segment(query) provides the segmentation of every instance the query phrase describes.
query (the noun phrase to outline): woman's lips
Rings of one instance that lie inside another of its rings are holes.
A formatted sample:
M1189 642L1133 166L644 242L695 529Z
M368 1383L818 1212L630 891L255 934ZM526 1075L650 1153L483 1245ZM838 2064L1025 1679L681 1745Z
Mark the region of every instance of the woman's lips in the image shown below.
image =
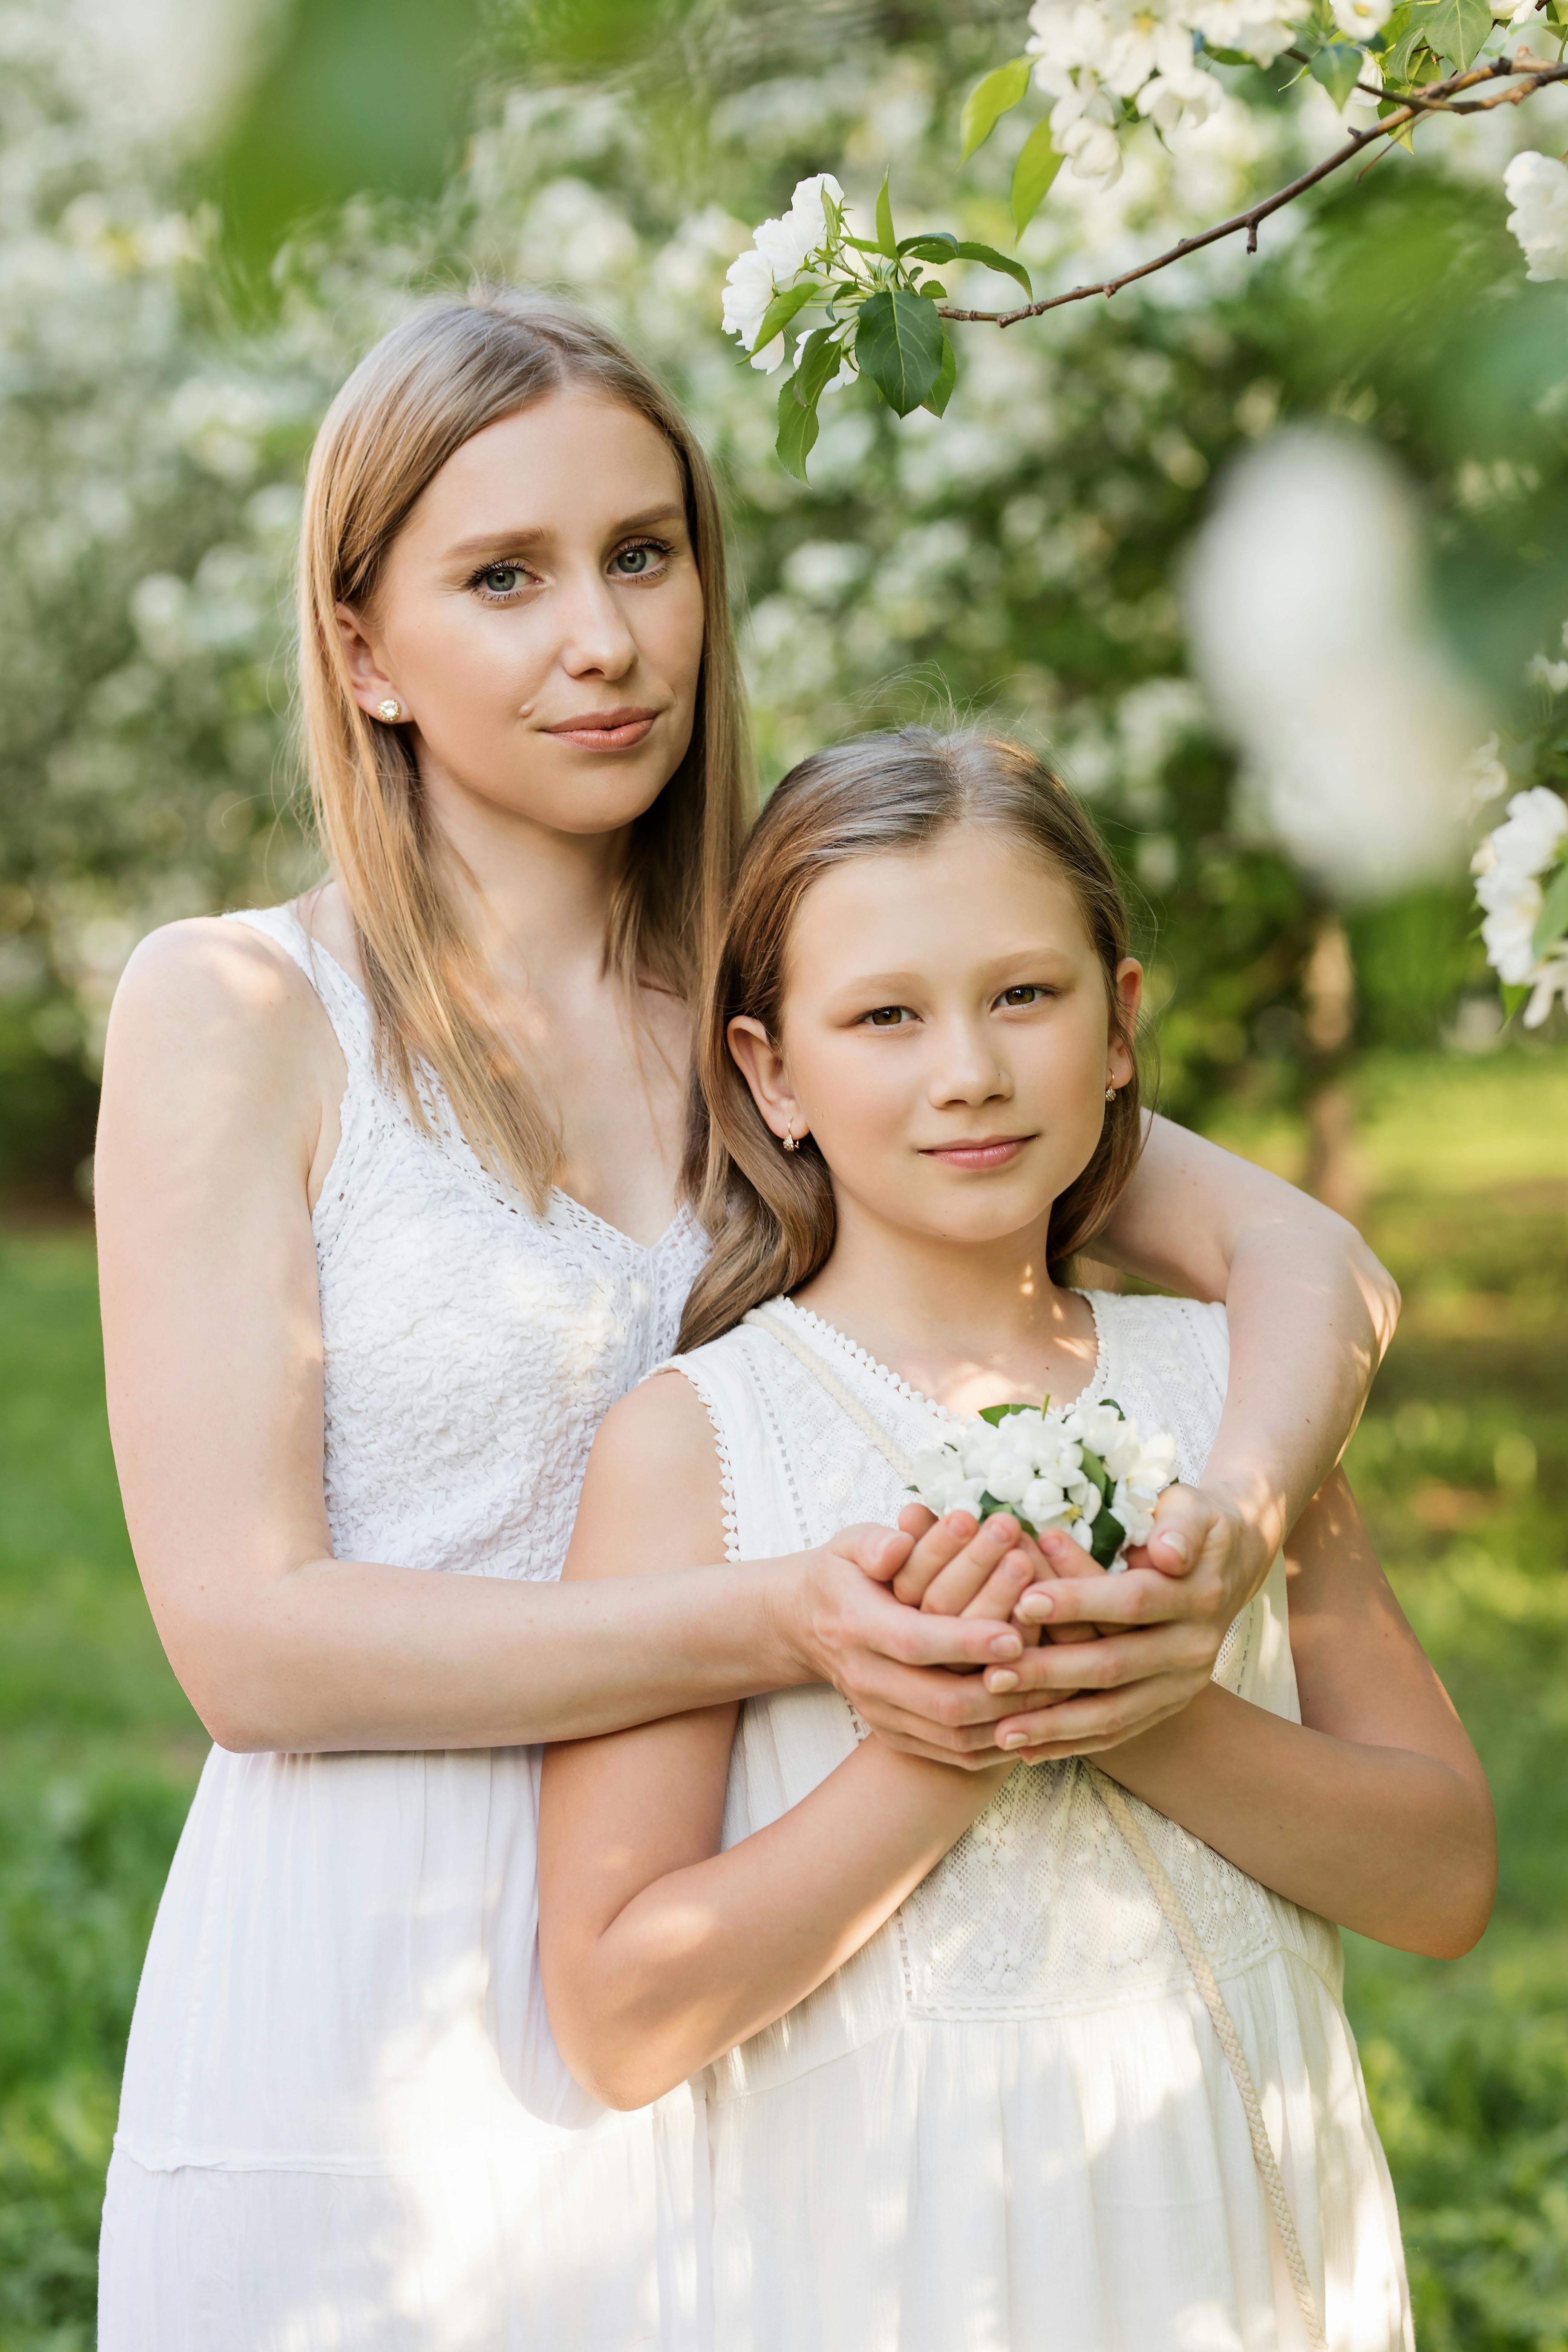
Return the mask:
M558 739L592 751L609 751L632 748L645 740L658 715L652 710L622 707L601 713L584 713L543 730Z
M1005 1165L1017 1156L1030 1139L1026 1137L1013 1137L983 1141L966 1141L945 1146L925 1148L921 1155L956 1168L987 1170Z

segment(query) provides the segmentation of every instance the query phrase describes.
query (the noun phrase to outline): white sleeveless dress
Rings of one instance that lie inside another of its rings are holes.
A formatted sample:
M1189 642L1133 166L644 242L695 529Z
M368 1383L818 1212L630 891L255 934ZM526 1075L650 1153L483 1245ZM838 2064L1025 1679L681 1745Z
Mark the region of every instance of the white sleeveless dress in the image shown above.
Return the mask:
M699 2077L693 2177L671 2180L666 2210L686 2206L698 2238L690 2339L716 2352L1298 2352L1308 2339L1266 2205L1237 2088L1175 1938L1083 1766L1021 1767L968 1832L861 1952L806 2000ZM1342 2000L1340 1937L1330 1924L1276 1896L1148 1806L1132 1810L1196 1927L1240 2034L1331 2352L1409 2352L1410 2317L1395 2205ZM675 1361L705 1401L718 1443L731 1558L790 1552L855 1519L890 1521L903 1499L896 1472L784 1343L749 1324ZM1228 1357L1223 1308L1094 1295L1100 1350L1089 1396L1113 1395L1143 1427L1173 1433L1180 1477L1200 1478L1221 1412ZM835 1691L814 1685L747 1702L734 1743L721 1835L727 1848L796 1804L850 1752L864 1728ZM1226 1635L1215 1679L1256 1704L1299 1721L1282 1563ZM812 1314L771 1303L907 1455L924 1450L944 1415Z
M652 2117L605 2116L570 2082L551 2042L535 1961L537 1749L424 1753L209 1755L156 1919L135 2010L103 2227L100 2346L108 2352L617 2352L659 2338ZM325 1360L325 1486L335 1554L444 1573L552 1580L561 1572L592 1434L610 1404L668 1351L705 1244L684 1213L656 1245L644 1248L557 1192L542 1221L486 1174L449 1120L427 1138L376 1079L366 999L285 908L237 918L285 947L318 989L348 1064L340 1146L314 1216ZM618 2219L587 2254L568 2217L597 2210Z

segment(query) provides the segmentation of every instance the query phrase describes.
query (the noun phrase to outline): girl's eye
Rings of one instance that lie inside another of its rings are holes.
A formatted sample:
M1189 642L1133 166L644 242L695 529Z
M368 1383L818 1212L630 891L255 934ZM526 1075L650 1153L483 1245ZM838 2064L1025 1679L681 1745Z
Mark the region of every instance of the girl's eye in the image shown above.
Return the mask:
M617 552L612 562L618 576L628 579L638 579L649 576L659 568L660 558L667 558L671 551L666 546L655 541L646 541L627 546Z
M875 1009L863 1017L867 1024L879 1027L887 1028L904 1024L908 1008L898 1006L887 1006Z
M498 598L512 596L530 576L521 564L500 563L487 567L476 575L474 584L483 589L487 594Z
M1021 984L1004 992L999 1001L1003 1005L1012 1007L1026 1006L1043 1000L1052 992L1039 984Z

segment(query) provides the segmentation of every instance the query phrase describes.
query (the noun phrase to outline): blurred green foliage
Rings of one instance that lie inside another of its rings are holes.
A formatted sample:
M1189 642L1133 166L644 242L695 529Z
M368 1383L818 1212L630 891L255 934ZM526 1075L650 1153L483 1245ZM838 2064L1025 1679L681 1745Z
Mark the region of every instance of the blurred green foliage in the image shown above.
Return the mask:
M1480 1947L1463 1961L1434 1964L1349 1938L1349 2000L1401 2201L1422 2352L1564 2352L1568 2324L1568 1598L1561 1529L1568 1499L1568 1055L1549 1049L1472 1063L1434 1055L1371 1056L1362 1071L1373 1239L1405 1287L1405 1323L1351 1456L1352 1475L1397 1589L1481 1749L1498 1801L1503 1858L1499 1912ZM117 1507L103 1412L90 1244L84 1237L11 1235L0 1244L0 2352L85 2352L91 2340L93 2249L122 2049L142 1948L205 1742L162 1657L141 1598ZM1227 1113L1225 1138L1291 1173L1303 1146L1297 1122L1255 1109Z

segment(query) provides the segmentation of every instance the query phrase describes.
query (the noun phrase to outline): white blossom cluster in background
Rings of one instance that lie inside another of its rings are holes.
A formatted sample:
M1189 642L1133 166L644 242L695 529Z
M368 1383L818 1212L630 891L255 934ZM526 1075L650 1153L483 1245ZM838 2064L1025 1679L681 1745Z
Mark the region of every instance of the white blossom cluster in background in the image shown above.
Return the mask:
M1202 59L1194 36L1268 66L1289 46L1312 12L1311 0L1034 0L1026 52L1034 61L1034 83L1054 101L1049 119L1051 140L1078 177L1113 184L1122 171L1121 131L1129 102L1163 134L1206 121L1223 102L1223 87ZM1373 19L1371 31L1383 22L1393 0L1350 0L1350 4Z
M1528 262L1527 277L1538 282L1568 278L1568 165L1557 158L1526 151L1512 157L1504 173L1504 191L1512 208L1506 223L1518 240Z
M1528 1028L1542 1025L1559 994L1568 1000L1568 804L1549 786L1537 785L1509 799L1504 822L1485 837L1473 860L1477 898L1485 912L1481 930L1489 961L1505 985L1531 991L1522 1018Z
M939 1517L960 1508L981 1519L1005 1510L1032 1535L1060 1528L1107 1569L1122 1568L1125 1547L1144 1542L1152 1529L1157 1498L1173 1478L1174 1440L1166 1434L1145 1438L1119 1405L1109 1401L1084 1406L1000 1407L962 1422L957 1437L915 1461L910 1491Z
M797 184L788 212L781 217L763 220L753 233L752 243L734 260L726 276L722 310L723 331L738 337L757 370L771 373L785 358L785 335L781 331L761 352L755 349L757 335L776 293L790 289L813 262L826 268L831 223L824 204L825 194L834 205L843 205L844 192L832 173L823 172Z

